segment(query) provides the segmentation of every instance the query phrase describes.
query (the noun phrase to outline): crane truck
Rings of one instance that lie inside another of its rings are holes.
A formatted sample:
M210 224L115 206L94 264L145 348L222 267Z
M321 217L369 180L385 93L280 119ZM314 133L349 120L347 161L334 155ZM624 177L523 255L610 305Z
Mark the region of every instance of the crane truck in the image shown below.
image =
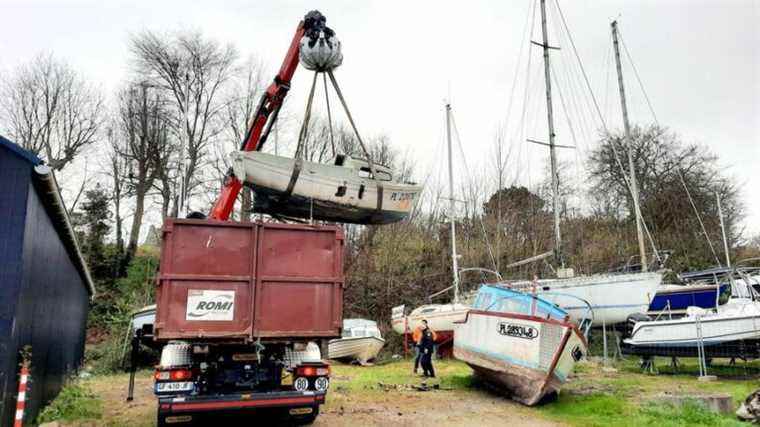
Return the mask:
M229 220L242 183L230 170L224 179L223 188L207 218L190 215L188 219L167 218L164 223L160 264L157 280L155 321L137 332L141 338L162 347L160 361L154 374L154 391L158 399L157 422L159 426L187 423L221 412L269 411L278 413L298 422L309 423L316 419L330 384L330 367L319 355L326 356L327 340L340 337L342 325L343 269L343 228L339 225L316 225L261 222L238 222ZM275 122L298 65L307 55L312 71L322 55L332 59L332 64L323 62L316 67L332 68L342 61L339 43L320 11L311 11L299 23L279 72L261 97L241 147L242 151L261 150Z

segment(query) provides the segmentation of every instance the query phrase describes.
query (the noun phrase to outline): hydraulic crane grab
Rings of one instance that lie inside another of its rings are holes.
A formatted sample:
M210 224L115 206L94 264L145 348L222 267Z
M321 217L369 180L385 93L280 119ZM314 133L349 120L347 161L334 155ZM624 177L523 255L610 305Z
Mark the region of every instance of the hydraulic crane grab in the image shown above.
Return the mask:
M308 13L299 24L294 35L281 67L274 80L263 94L256 109L247 134L241 145L240 151L260 151L266 141L277 118L283 102L290 88L291 81L299 62L299 56L309 68L319 68L325 63L319 60L326 55L333 57L330 69L340 64L339 42L334 41L337 46L333 51L333 40L334 32L326 26L326 18L317 10ZM243 184L233 173L231 169L226 174L222 190L210 212L209 218L219 220L228 220ZM303 58L303 49L313 49L311 58ZM313 58L317 58L317 65L313 65ZM317 46L318 42L324 46Z

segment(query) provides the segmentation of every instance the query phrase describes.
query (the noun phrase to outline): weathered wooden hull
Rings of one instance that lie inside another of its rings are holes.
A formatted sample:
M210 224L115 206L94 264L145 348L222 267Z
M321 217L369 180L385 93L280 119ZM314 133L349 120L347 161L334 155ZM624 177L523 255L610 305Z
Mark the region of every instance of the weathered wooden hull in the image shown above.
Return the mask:
M513 313L494 312L473 310L468 313L466 320L456 326L454 340L454 356L468 364L483 380L509 395L513 399L525 405L536 405L547 395L558 392L572 370L575 363L587 354L587 342L575 326L570 323Z
M511 399L528 406L533 406L539 403L545 396L559 392L562 383L553 375L542 391L541 387L547 376L539 371L529 369L518 365L501 363L476 352L469 352L458 348L455 352L460 360L471 360L467 363L474 372L477 378L493 388L496 392L500 392Z

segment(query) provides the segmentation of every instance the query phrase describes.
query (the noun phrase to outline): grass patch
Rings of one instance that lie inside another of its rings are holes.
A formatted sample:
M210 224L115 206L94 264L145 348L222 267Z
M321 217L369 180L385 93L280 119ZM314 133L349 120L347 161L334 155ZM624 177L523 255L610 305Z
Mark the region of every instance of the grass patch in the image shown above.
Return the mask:
M541 412L552 418L566 422L574 425L595 426L625 425L631 413L635 408L624 399L618 396L598 393L584 396L565 393L561 393L560 398L555 402L549 403L539 408Z
M571 425L592 427L611 426L633 427L638 426L668 427L707 426L723 427L744 425L732 416L713 413L697 403L686 403L680 407L649 402L639 405L618 394L595 394L582 396L570 394L563 394L558 401L541 407L539 410L550 418L567 423Z
M671 359L659 358L655 361L659 374L651 374L642 372L635 357L614 363L619 372L604 372L598 362L584 362L576 365L575 375L563 388L558 401L541 407L539 411L551 419L579 426L601 426L605 425L628 426L734 426L743 425L731 415L714 414L697 403L688 404L678 407L657 403L657 396L662 392L682 394L709 394L724 393L731 396L736 406L757 388L757 381L750 376L740 378L719 376L718 381L705 383L697 381L698 369L695 360L683 358L677 372L667 368ZM723 367L723 369L741 369L744 373L744 367ZM720 370L716 365L714 372Z
M651 403L643 406L638 410L638 415L641 420L641 425L664 427L709 426L721 427L736 426L742 426L744 424L732 417L718 414L708 410L696 402L686 402L681 406L676 408L671 405L657 404Z
M352 365L332 364L333 375L336 380L337 387L344 391L381 390L380 384L393 385L410 385L419 384L426 379L412 373L413 363L411 360L393 362L371 367L364 367ZM438 383L443 388L460 390L469 388L472 384L471 370L463 363L453 360L436 360L434 363L437 379L427 381Z
M61 390L57 397L47 406L43 410L38 417L37 422L41 423L53 421L60 421L69 422L79 420L97 420L102 418L103 412L103 406L102 402L89 388L85 383L72 382Z

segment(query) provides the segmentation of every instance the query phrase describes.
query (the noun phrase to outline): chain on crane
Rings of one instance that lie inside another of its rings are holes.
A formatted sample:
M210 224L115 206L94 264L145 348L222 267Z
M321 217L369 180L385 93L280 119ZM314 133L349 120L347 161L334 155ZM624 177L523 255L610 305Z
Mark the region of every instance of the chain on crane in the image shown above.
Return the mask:
M313 101L314 91L317 81L316 76L319 72L328 75L336 92L358 141L367 159L373 178L377 179L374 163L369 152L360 135L333 72L333 70L342 64L343 58L341 44L334 31L326 26L326 17L317 11L312 11L307 14L304 19L308 29L299 42L299 59L304 68L316 72L307 102L306 111L299 136L297 152L297 162L300 158L300 155L307 136L308 124L311 114L311 105ZM327 80L325 77L324 81L333 156L335 152L332 128L332 119L329 104L329 97L327 91ZM378 184L378 190L381 195L383 190L382 184ZM300 163L295 167L300 170Z

